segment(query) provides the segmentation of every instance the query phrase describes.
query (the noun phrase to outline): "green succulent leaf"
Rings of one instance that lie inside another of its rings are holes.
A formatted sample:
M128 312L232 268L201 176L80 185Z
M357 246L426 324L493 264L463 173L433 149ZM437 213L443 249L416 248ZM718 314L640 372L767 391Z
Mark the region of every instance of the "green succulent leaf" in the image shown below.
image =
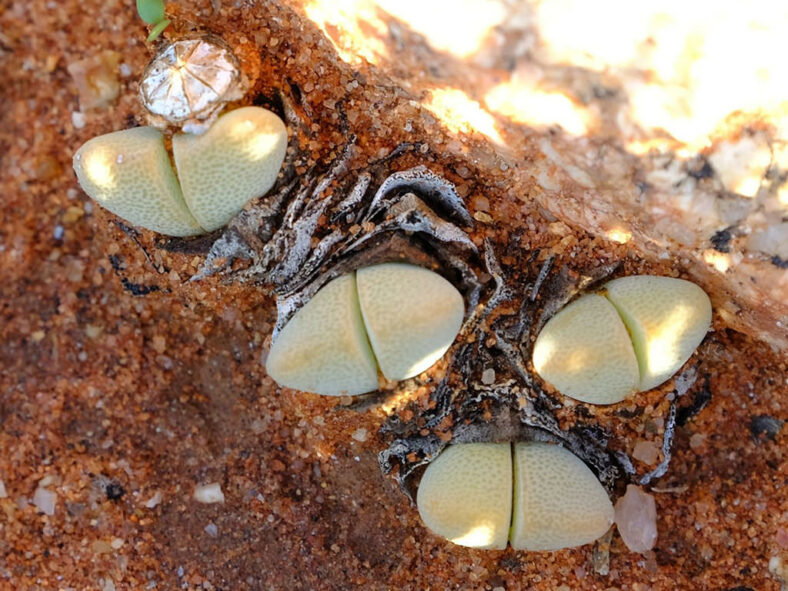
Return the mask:
M151 42L158 38L161 33L170 25L171 21L168 19L164 19L156 24L151 30L149 35L147 38L147 42Z
M137 11L142 20L149 24L154 25L164 20L165 16L165 5L163 0L136 0Z

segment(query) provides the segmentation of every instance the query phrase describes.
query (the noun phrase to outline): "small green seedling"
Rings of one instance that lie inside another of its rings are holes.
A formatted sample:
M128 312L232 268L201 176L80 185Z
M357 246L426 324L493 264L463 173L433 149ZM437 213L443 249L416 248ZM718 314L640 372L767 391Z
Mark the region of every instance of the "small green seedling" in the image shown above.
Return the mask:
M550 319L540 333L534 345L533 362L536 372L563 394L584 402L603 405L616 403L636 393L654 388L667 380L686 362L703 339L711 324L711 303L705 292L694 283L674 278L650 276L632 276L609 281L598 293L584 295L567 306Z
M432 271L413 265L397 263L386 263L365 268L331 281L318 292L285 326L273 343L266 362L267 373L280 385L304 391L327 395L357 395L378 389L378 368L388 380L402 380L415 376L432 366L449 348L459 331L464 315L464 303L461 294L445 279Z
M265 194L274 184L284 159L287 143L287 133L284 123L274 113L258 107L244 107L225 114L203 135L177 134L173 137L173 152L177 175L173 171L162 134L152 127L141 127L115 132L94 138L85 143L74 156L73 165L80 185L89 196L105 208L135 225L173 236L186 236L206 233L220 228L236 215L249 200Z
M575 455L558 445L535 442L519 443L471 443L450 446L427 467L417 490L417 506L422 520L430 530L458 545L486 549L504 549L509 541L514 549L535 551L564 549L590 543L605 533L613 523L614 510L606 492L591 470Z
M153 26L146 41L151 42L158 38L171 22L165 15L165 5L163 0L136 0L136 5L139 16L145 22Z

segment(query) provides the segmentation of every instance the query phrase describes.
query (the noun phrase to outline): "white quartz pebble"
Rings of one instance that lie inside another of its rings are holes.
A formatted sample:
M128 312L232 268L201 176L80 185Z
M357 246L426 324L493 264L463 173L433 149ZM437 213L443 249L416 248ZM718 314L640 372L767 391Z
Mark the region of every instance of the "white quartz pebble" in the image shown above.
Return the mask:
M225 499L220 483L213 483L203 484L195 487L193 497L198 502L208 504L219 503L223 503Z
M42 487L38 487L35 491L33 496L32 503L43 513L50 516L54 514L57 498L57 494L54 492Z
M617 528L626 546L633 552L645 552L653 548L658 536L656 520L656 505L653 496L645 492L637 486L630 484L627 488L625 495L618 500L615 506L615 520Z

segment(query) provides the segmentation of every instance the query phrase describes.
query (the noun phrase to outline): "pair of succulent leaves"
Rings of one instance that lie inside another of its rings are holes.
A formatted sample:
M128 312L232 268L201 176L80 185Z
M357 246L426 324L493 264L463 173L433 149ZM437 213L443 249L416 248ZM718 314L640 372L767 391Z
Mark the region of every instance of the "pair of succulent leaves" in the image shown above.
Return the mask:
M591 542L603 535L613 523L614 511L607 493L591 470L571 452L555 444L539 442L469 443L449 446L428 466L421 480L417 495L417 505L422 520L429 529L459 545L485 549L504 549L509 541L516 550L545 551L577 546Z
M321 289L283 328L272 344L266 362L266 371L278 384L300 390L327 395L355 395L377 390L379 386L378 368L386 379L397 381L415 376L432 366L451 346L463 322L464 304L462 296L454 286L440 275L422 267L400 263L386 263L363 268L333 280Z
M710 300L702 289L689 281L667 277L651 276L629 276L609 281L597 292L584 295L565 307L549 320L538 335L533 350L533 365L536 372L564 395L588 403L603 405L616 403L638 392L653 389L666 381L686 362L703 339L710 327L712 312Z
M106 134L89 140L75 153L73 165L80 185L87 194L105 208L134 225L172 236L189 236L213 231L225 225L250 200L265 194L274 185L287 148L287 133L284 123L274 113L258 107L243 107L223 115L203 134L177 133L172 138L173 159L178 175L174 172L161 132L151 127L139 127Z

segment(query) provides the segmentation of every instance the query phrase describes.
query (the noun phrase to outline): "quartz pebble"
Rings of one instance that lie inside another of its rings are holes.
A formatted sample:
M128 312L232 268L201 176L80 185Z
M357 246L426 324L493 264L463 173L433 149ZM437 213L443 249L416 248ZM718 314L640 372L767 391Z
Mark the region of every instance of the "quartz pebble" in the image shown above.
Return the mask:
M208 483L210 484L199 485L195 487L193 496L195 500L201 503L211 504L212 503L223 503L225 499L219 483Z
M7 498L7 493L6 488L4 483L1 479L0 482L0 498Z
M56 493L45 488L38 487L36 490L33 497L33 504L43 513L50 516L54 514L56 501L57 497Z
M120 91L120 86L117 76L118 65L120 61L121 54L111 50L105 50L97 54L75 62L67 66L67 70L71 77L79 95L80 110L83 111L94 108L105 108L116 99Z
M695 433L690 437L689 442L690 448L696 451L700 450L705 442L706 437L705 434L699 433Z
M633 449L632 456L637 460L649 465L655 464L659 456L659 448L654 442L645 440L640 440L635 445Z
M86 121L85 114L79 111L75 111L71 113L71 117L72 123L75 129L81 129L85 127Z
M625 495L619 499L615 506L615 521L619 532L626 546L633 552L645 552L653 548L657 539L656 508L654 497L644 491L639 487L629 484L627 488Z

